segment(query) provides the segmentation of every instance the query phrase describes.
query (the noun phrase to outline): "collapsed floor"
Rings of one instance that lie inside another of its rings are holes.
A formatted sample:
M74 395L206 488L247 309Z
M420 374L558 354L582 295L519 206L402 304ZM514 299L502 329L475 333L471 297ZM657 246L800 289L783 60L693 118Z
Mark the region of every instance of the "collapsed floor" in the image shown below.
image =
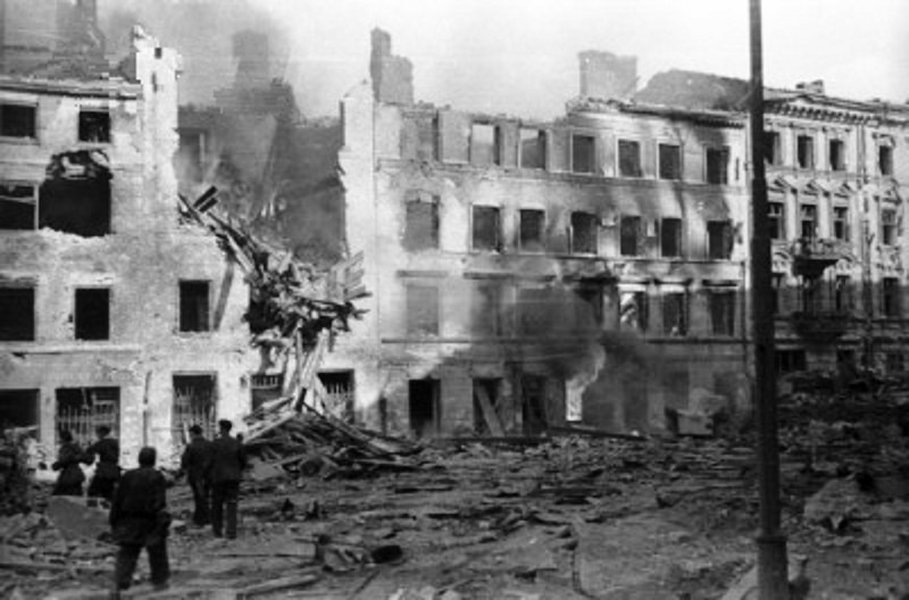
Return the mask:
M133 597L166 598L279 597L416 599L511 598L718 599L754 565L757 507L752 445L747 439L619 439L575 436L471 442L451 440L423 448L356 430L338 430L322 416L298 416L249 444L257 459L242 493L240 540L214 540L209 530L176 523L169 543L174 576L170 591L152 593L143 569ZM806 556L811 598L904 598L909 590L909 438L905 437L909 403L900 394L876 399L866 395L836 397L801 394L784 399L782 438L783 521L791 554ZM110 577L113 548L104 540L104 511L89 508L73 511L84 500L47 499L43 490L34 500L37 511L5 518L0 526L2 597L102 598ZM188 520L192 504L187 486L180 481L168 494L176 516Z

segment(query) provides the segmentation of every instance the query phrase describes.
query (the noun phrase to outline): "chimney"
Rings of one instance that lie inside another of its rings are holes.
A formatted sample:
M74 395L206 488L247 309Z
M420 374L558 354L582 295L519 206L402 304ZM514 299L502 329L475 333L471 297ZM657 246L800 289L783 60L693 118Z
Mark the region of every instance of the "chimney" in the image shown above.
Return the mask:
M371 33L372 46L370 64L370 72L374 97L378 102L407 105L413 104L413 88L412 65L408 59L391 55L391 39L390 34L376 27Z
M580 73L580 96L590 98L627 100L636 92L637 82L637 58L633 56L619 56L609 52L589 50L579 53Z
M823 80L816 80L809 82L800 82L796 84L796 90L815 95L825 95L825 88Z

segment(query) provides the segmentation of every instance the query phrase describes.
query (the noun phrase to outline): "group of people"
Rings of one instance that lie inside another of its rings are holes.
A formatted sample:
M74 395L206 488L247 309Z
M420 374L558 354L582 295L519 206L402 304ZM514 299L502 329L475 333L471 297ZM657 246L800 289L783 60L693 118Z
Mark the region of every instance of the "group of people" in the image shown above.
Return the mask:
M119 464L119 444L110 435L110 427L97 427L98 440L83 453L69 431L61 432L61 445L57 460L51 467L60 472L53 493L57 495L82 495L83 474L79 464L98 461L88 492L89 496L105 498L110 501L109 521L114 539L119 547L116 561L114 598L122 591L130 587L138 558L143 546L148 553L152 585L157 589L166 588L170 575L166 544L171 518L166 506L166 481L162 473L155 468L157 453L154 447L143 447L138 454L138 468L121 474ZM233 539L237 537L237 512L240 480L247 463L241 440L231 436L232 423L228 420L219 420L219 437L211 441L204 439L201 426L191 426L191 440L181 458L181 468L187 474L194 498L193 523L202 526L211 524L215 536Z

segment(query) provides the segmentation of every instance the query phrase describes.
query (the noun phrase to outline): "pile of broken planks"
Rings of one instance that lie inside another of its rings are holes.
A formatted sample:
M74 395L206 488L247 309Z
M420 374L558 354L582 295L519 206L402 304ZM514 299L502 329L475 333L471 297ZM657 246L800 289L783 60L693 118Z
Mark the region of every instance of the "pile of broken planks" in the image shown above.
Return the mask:
M267 404L247 418L248 432L244 440L244 446L252 460L254 481L284 475L295 477L320 475L324 478L343 477L362 477L382 471L413 471L421 468L418 456L422 449L421 445L405 440L388 437L347 423L328 414L322 414L303 404L304 412L299 412L292 406L292 398L288 397Z

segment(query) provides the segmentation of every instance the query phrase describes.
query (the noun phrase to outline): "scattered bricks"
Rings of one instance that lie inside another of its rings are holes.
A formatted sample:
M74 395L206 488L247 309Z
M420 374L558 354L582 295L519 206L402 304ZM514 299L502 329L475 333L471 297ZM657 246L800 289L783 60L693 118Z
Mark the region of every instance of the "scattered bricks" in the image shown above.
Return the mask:
M74 539L83 538L96 539L109 532L108 512L100 508L89 506L86 498L73 496L53 496L48 500L47 516L67 539Z

